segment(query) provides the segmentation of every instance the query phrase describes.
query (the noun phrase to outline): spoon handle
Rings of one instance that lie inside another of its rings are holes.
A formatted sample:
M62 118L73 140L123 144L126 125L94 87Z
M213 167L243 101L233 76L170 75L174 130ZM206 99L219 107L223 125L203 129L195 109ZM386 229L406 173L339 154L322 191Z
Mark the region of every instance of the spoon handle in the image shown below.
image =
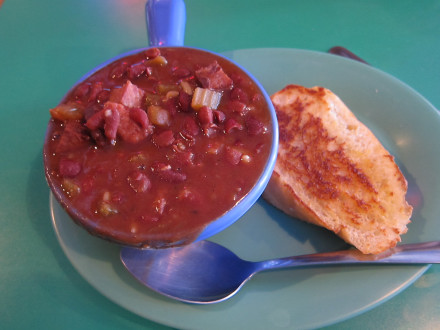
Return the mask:
M264 261L260 263L261 270L290 267L326 265L349 264L423 264L440 263L440 241L429 242L401 245L390 249L378 255L365 255L357 250L353 249L324 253L311 254L307 255L288 257Z

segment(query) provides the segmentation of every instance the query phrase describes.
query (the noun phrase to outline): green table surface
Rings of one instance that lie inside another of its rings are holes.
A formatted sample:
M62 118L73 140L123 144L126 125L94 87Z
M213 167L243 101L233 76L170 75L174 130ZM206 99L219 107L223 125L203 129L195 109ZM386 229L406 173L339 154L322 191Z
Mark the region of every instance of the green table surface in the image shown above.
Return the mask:
M0 8L0 132L1 140L0 203L0 329L167 329L167 327L142 318L120 307L103 296L79 275L65 256L58 243L50 221L47 186L43 175L42 144L48 118L48 109L59 101L65 92L82 74L107 59L128 50L147 46L147 39L143 0L5 0ZM272 47L298 48L325 52L334 45L345 46L374 66L396 77L415 89L438 109L440 105L440 0L374 0L366 1L344 0L277 1L257 0L242 1L232 0L214 1L186 0L187 17L185 44L220 52L234 49ZM410 287L374 309L332 326L327 329L432 329L440 327L440 266L434 265Z

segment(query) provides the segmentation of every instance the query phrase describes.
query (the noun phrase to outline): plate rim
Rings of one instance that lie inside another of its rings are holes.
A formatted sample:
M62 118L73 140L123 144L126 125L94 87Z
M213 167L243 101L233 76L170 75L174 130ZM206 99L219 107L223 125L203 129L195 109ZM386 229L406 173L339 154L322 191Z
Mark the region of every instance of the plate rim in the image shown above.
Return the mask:
M335 317L327 323L323 323L317 326L321 327L331 325L348 319L357 316L370 310L387 301L403 291L414 282L429 269L430 265L423 265L410 277L397 288L386 295L357 310ZM228 51L231 52L248 52L271 51L278 51L295 52L307 54L314 54L318 56L331 56L336 59L349 63L354 62L349 65L365 65L346 58L342 58L336 55L309 50L290 48L247 48ZM56 201L50 192L49 206L52 220L52 224L56 233L56 237L63 250L70 262L82 277L92 284L87 274L81 269L79 269L62 238L58 228L54 210L54 204ZM408 85L393 76L374 67L369 66L367 68L387 77L404 88L410 90L422 101L429 107L439 116L437 109L423 96ZM142 317L164 325L173 327L182 325L178 325L153 316L147 316L138 313L132 309L126 307L109 295L99 287L93 285L94 288L106 297L120 306ZM227 54L229 52L222 52ZM261 83L264 85L264 81Z

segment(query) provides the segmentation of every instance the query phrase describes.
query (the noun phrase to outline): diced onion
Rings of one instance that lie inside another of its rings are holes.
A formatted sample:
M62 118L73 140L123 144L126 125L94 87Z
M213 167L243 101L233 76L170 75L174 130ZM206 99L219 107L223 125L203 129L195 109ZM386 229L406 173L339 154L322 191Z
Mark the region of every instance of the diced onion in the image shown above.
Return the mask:
M159 84L157 87L158 92L161 94L165 94L169 92L170 91L177 91L178 87L177 85L173 84Z
M193 89L188 81L184 80L183 79L180 83L182 89L186 94L191 95L193 94Z
M168 63L165 57L164 57L160 55L146 61L146 64L149 65L158 65L162 66L167 64Z
M165 97L166 100L168 100L172 98L177 97L179 94L179 92L174 90L172 91L167 92L167 93Z
M155 125L165 127L165 126L169 126L171 120L169 112L165 109L159 106L153 105L152 105L148 107L147 112L150 122Z
M250 163L252 159L251 158L249 155L245 154L243 156L242 154L241 161L245 163Z

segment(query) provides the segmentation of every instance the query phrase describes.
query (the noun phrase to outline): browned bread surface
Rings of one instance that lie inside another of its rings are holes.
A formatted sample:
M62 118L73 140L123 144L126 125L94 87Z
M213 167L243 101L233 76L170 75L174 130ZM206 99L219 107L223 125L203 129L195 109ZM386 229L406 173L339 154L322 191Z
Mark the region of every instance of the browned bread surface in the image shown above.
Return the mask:
M278 157L272 177L263 195L266 200L287 214L329 229L365 254L378 254L396 245L400 240L400 235L406 233L413 208L406 202L407 182L390 154L367 127L359 121L341 100L329 90L321 87L307 88L295 85L289 85L271 97L277 113L280 131L280 143Z

